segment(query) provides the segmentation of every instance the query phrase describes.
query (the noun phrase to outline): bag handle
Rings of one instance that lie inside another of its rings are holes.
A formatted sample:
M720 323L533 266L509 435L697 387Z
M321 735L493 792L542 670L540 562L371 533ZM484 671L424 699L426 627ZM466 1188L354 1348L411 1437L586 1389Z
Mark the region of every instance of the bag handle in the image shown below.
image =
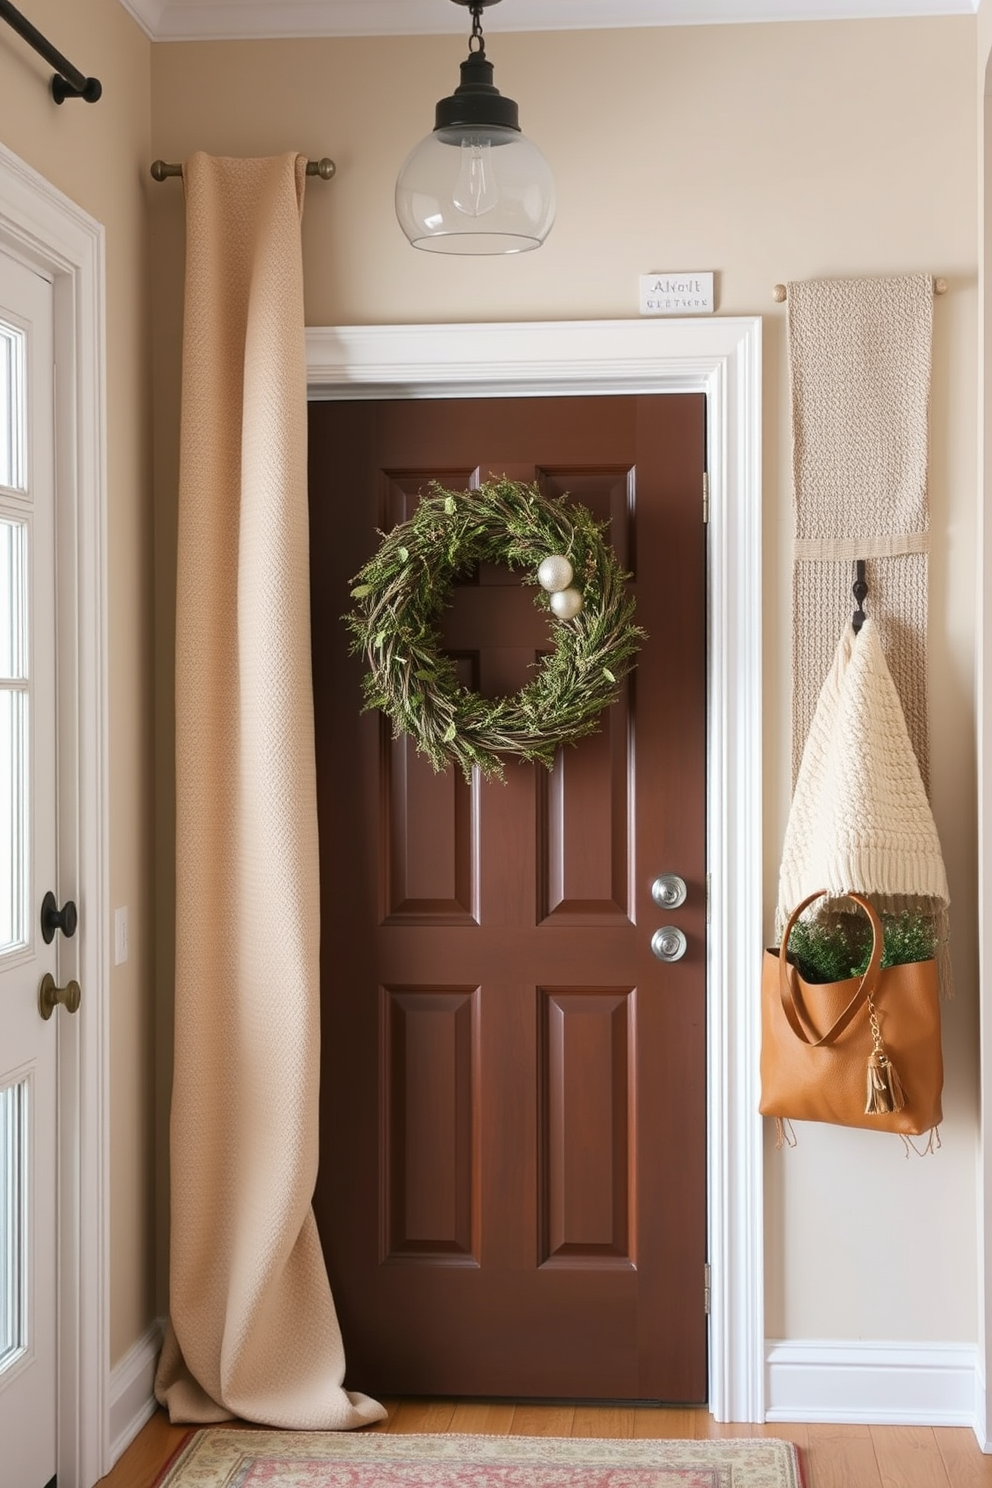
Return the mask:
M810 895L793 910L783 935L779 951L780 969L780 994L784 1013L795 1035L810 1047L828 1047L844 1031L860 1008L869 1000L878 980L883 952L883 930L877 913L869 901L858 893L850 892L845 896L855 901L866 913L871 923L873 935L872 951L868 966L855 993L833 1024L824 1034L818 1035L805 1007L797 983L795 970L786 957L791 930L803 910L828 892L820 889Z

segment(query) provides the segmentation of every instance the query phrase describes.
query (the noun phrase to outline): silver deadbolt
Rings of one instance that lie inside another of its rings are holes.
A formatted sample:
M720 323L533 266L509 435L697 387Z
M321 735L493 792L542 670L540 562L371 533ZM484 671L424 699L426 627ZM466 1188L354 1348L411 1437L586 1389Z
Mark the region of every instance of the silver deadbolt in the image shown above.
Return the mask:
M680 876L673 874L664 874L655 879L651 887L651 895L655 904L661 908L672 909L679 907L686 901L687 893L686 883Z
M653 954L660 960L667 963L677 962L686 954L687 944L685 935L680 928L673 926L665 926L656 930L652 936L650 944Z

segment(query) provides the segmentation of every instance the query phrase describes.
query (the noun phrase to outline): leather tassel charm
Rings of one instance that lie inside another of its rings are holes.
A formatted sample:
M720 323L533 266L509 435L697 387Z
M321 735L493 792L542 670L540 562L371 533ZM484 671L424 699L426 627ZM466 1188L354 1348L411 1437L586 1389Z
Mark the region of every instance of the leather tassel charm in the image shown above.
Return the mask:
M903 1109L905 1102L905 1094L897 1071L882 1049L876 1048L869 1057L867 1069L865 1114L879 1114L897 1112Z
M869 1115L889 1114L902 1110L906 1102L902 1083L895 1068L885 1052L877 1010L869 993L867 1004L874 1049L868 1059L866 1078L866 1100L865 1113Z

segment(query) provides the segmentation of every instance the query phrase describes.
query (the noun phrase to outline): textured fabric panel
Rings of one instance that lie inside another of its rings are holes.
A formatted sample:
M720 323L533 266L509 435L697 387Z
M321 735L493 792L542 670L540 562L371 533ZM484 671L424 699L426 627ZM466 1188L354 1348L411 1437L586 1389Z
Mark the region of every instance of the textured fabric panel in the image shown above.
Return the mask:
M849 562L874 558L899 556L911 553L930 553L930 536L928 531L914 534L831 539L795 539L793 543L793 556L797 559L828 561L845 560Z
M844 620L852 611L853 560L869 559L867 607L877 621L925 784L929 786L926 653L928 511L927 474L933 291L929 275L795 282L788 284L788 337L792 399L793 477L796 553L793 617L793 785L820 688Z
M176 793L177 797L175 1066L171 1120L171 1225L170 1326L155 1390L174 1420L205 1421L234 1416L287 1429L331 1429L358 1426L383 1416L377 1403L343 1392L344 1352L311 1207L317 1168L319 1021L319 913L316 797L310 662L305 344L300 230L306 158L219 159L197 154L186 163L187 248L183 354L176 660Z
M930 276L912 276L795 282L788 285L788 334L793 396L793 470L797 538L871 535L928 530L926 483L933 293Z
M928 598L928 559L926 554L909 553L899 557L866 560L866 580L869 592L865 610L872 615L900 702L925 788L929 794L928 704L926 638ZM793 786L797 783L802 756L821 686L828 673L841 634L850 621L856 603L851 592L856 572L852 561L797 561L794 566L792 653L793 695Z

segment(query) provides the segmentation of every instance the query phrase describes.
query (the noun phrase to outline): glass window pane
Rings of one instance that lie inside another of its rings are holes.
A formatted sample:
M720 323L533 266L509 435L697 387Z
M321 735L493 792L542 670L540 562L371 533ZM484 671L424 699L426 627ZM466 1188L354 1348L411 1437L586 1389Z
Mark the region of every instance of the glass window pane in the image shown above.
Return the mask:
M0 686L14 679L25 679L27 674L26 661L26 526L22 521L0 518Z
M26 589L27 531L24 522L0 519L0 954L27 943L28 853L27 729L28 725Z
M0 690L0 955L27 943L26 909L27 901L26 763L26 728L27 698L25 693L8 688Z
M25 466L26 444L25 333L0 321L0 486L26 491L26 470Z
M0 1089L0 1375L20 1357L27 1345L26 1330L26 1228L27 1206L28 1102L29 1086L26 1080Z

